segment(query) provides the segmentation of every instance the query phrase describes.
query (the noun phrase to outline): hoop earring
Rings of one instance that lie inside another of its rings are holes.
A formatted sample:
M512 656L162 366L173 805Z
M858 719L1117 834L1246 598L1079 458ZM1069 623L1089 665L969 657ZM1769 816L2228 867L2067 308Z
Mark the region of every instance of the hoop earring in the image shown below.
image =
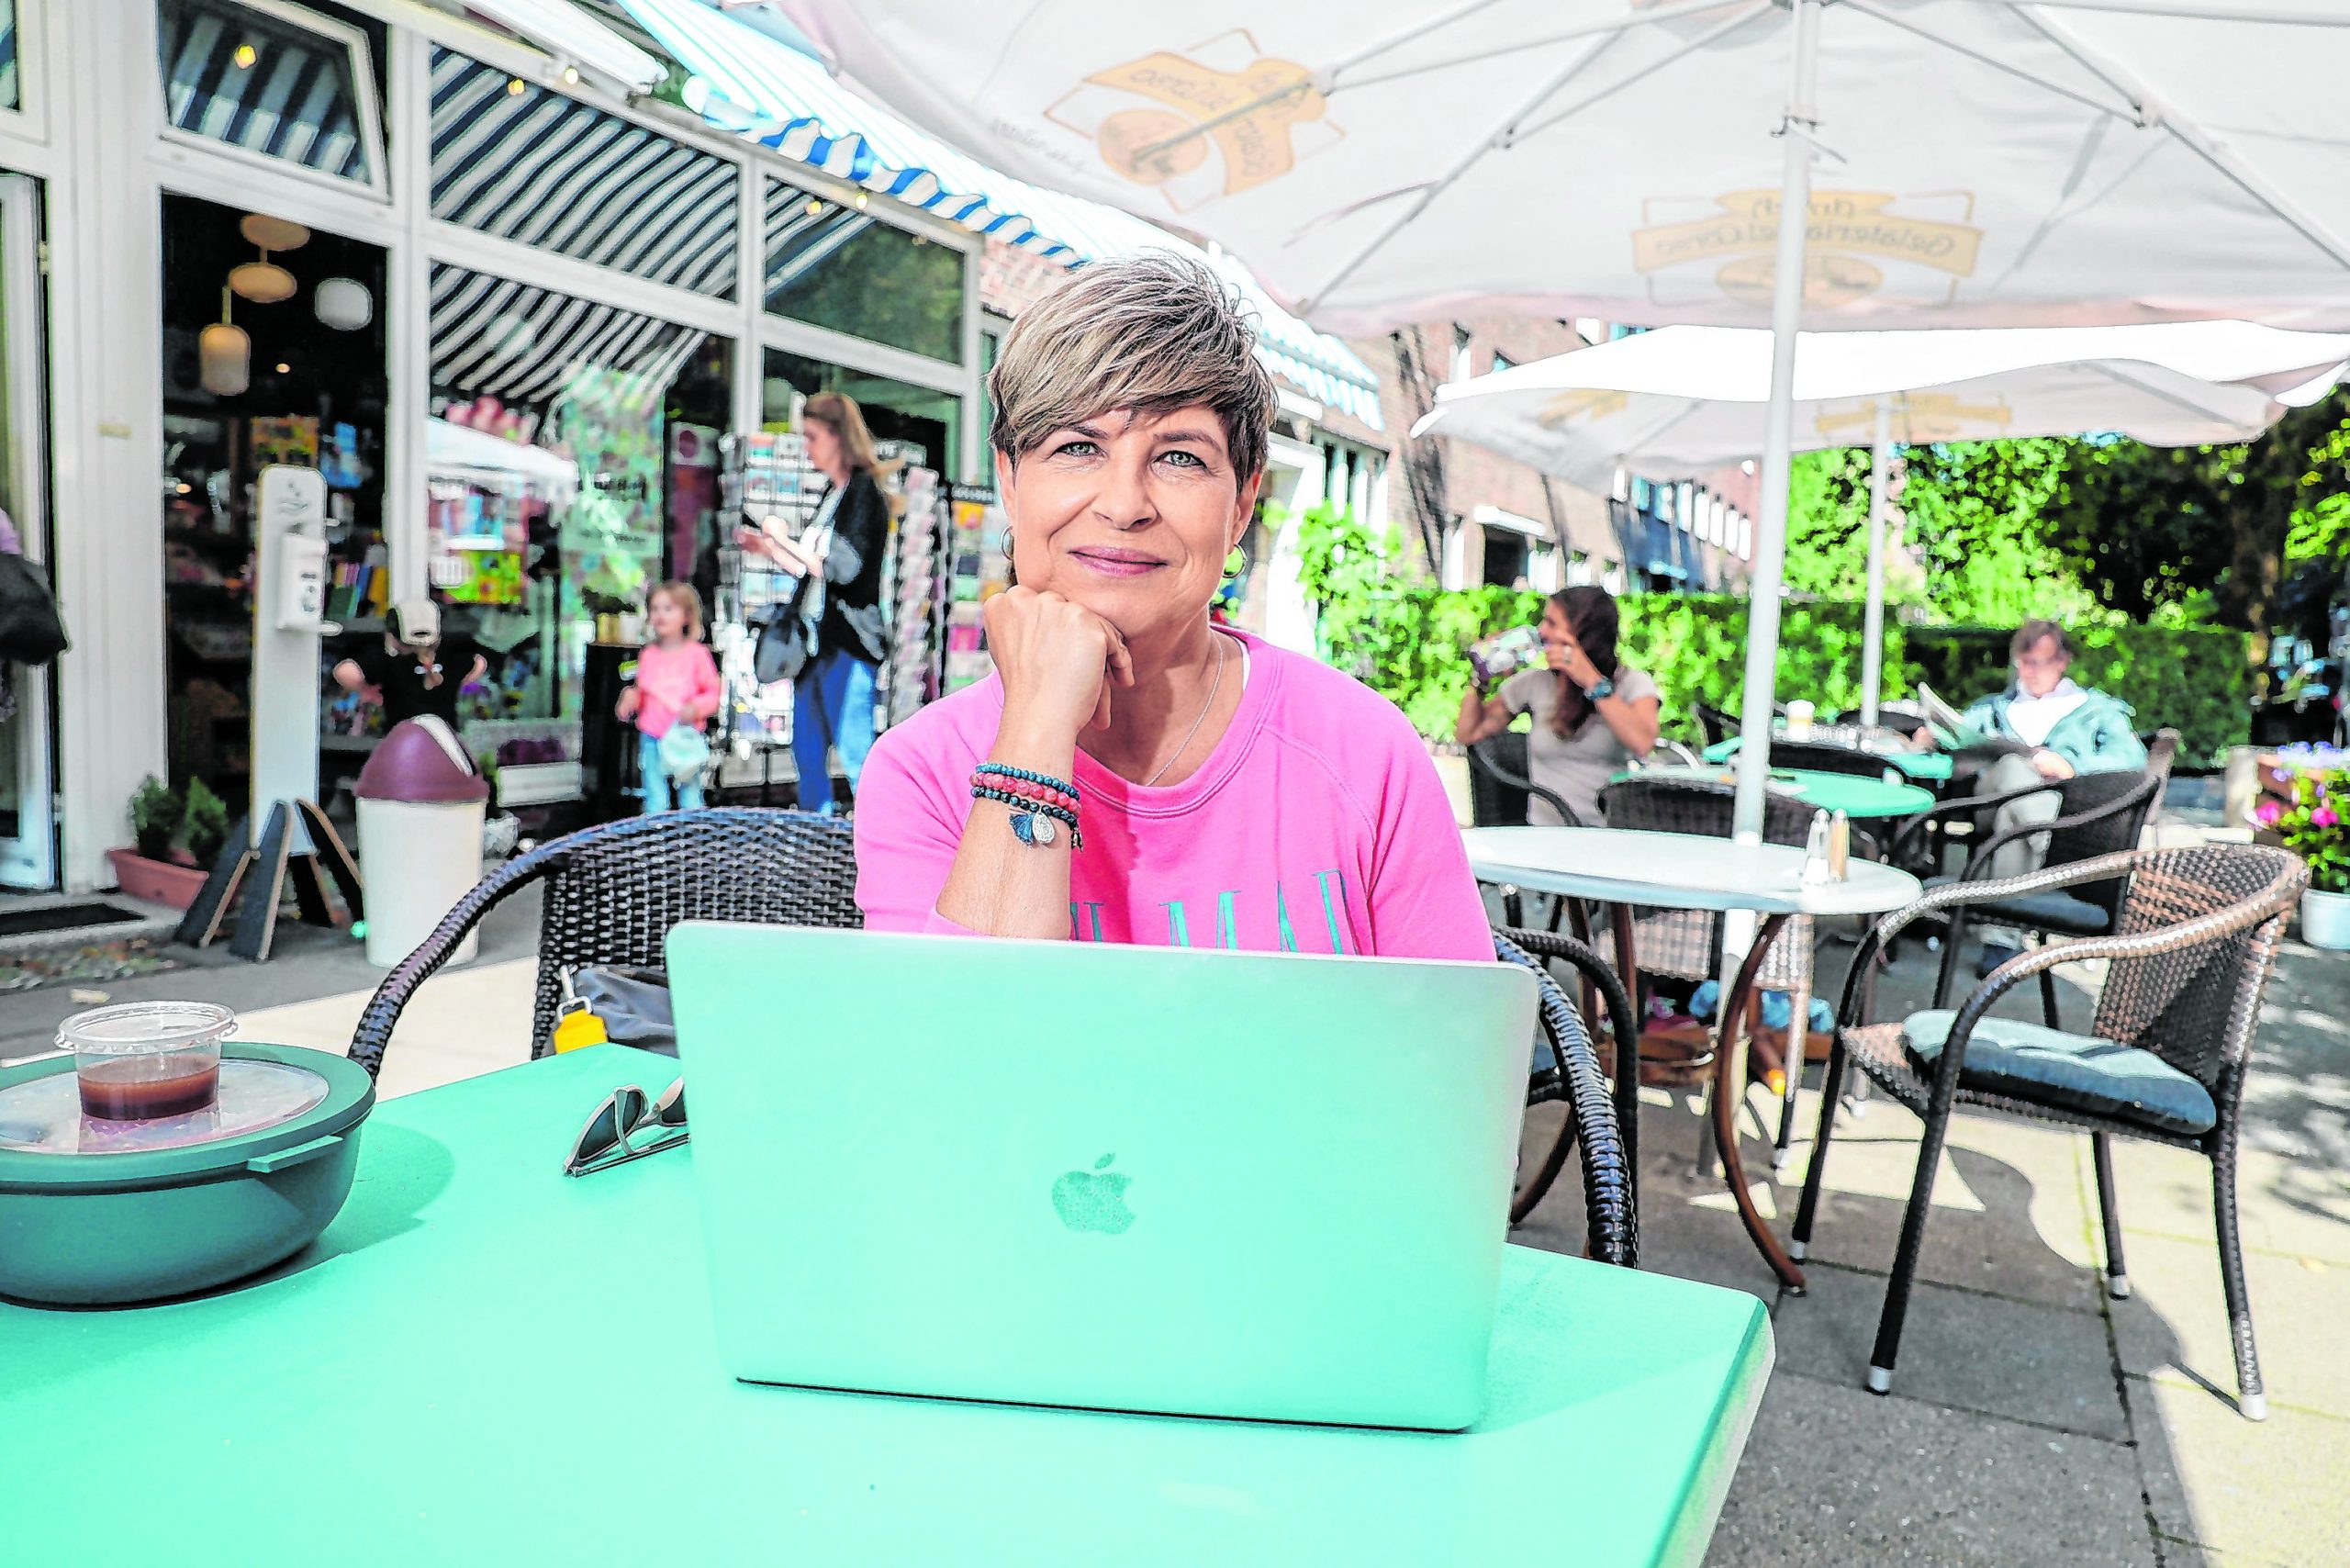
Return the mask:
M1002 553L1005 564L1005 578L1007 587L1018 587L1018 582L1015 554L1013 542L1008 532Z
M1236 545L1228 554L1224 566L1222 576L1224 581L1228 584L1247 576L1250 563L1245 549Z

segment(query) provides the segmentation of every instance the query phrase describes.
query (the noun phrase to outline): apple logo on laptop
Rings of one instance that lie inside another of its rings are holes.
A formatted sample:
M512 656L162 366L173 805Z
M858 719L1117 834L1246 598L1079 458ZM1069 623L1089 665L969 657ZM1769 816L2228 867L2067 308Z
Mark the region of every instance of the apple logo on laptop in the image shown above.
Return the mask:
M1107 1172L1116 1155L1110 1152L1096 1161L1091 1170L1071 1170L1060 1176L1052 1188L1052 1203L1063 1225L1073 1231L1120 1234L1129 1227L1136 1217L1122 1196L1130 1180L1126 1175Z

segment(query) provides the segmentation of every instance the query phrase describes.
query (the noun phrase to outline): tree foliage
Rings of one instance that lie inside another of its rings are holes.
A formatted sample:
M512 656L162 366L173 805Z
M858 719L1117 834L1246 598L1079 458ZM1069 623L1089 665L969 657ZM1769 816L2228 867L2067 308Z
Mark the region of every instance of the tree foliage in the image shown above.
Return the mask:
M2340 561L2350 529L2350 393L2337 391L2316 404L2289 411L2275 429L2255 442L2167 450L2128 441L2072 442L2051 514L2052 540L2101 603L2133 621L2145 621L2209 591L2212 618L2237 630L2266 632L2276 621L2283 576L2293 559Z

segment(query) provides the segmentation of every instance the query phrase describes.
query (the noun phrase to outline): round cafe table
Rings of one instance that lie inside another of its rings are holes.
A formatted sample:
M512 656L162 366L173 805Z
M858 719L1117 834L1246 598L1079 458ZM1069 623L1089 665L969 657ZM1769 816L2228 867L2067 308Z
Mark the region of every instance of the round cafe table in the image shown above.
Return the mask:
M1888 750L1876 753L1891 767L1898 770L1909 780L1929 784L1941 784L1952 779L1953 768L1953 754L1941 751L1920 752ZM1734 758L1740 747L1740 737L1732 736L1706 748L1703 755L1708 763L1723 763ZM1774 738L1783 738L1774 732Z
M1906 817L1927 809L1936 802L1933 793L1920 786L1819 770L1774 769L1769 777L1772 788L1790 794L1809 807L1832 812L1841 809L1851 818ZM1662 765L1616 774L1616 780L1638 778L1734 784L1736 773L1728 767Z
M1617 905L1617 967L1628 983L1638 974L1628 911L1634 906L1757 913L1762 923L1718 1011L1711 1102L1713 1132L1729 1191L1749 1235L1781 1282L1790 1290L1804 1290L1804 1274L1759 1214L1744 1174L1734 1120L1744 1058L1739 1027L1762 958L1789 916L1878 915L1915 902L1923 890L1915 876L1876 863L1853 860L1844 881L1804 884L1805 852L1789 846L1740 844L1707 836L1600 828L1488 827L1462 831L1472 871L1481 880ZM1638 1049L1618 1043L1619 1084L1638 1079L1619 1066Z

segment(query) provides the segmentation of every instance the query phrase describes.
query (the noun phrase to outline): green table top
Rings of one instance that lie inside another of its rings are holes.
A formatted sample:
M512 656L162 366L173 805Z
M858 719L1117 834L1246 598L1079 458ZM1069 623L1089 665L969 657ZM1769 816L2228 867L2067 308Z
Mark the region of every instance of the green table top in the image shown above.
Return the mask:
M595 1563L629 1561L793 1563L1482 1562L1563 1554L1583 1564L1695 1562L1701 1560L1774 1360L1764 1305L1751 1295L1514 1247L1505 1257L1486 1418L1465 1435L1438 1435L1112 1415L753 1387L729 1381L715 1356L688 1157L667 1153L575 1181L559 1175L560 1155L598 1097L620 1082L666 1083L673 1061L601 1046L382 1103L365 1125L355 1191L319 1245L258 1282L173 1305L56 1312L0 1303L0 1474L39 1478L39 1506L9 1510L10 1561L252 1564L330 1557L351 1563Z
M1936 797L1922 787L1818 770L1773 769L1770 778L1774 787L1786 790L1818 810L1842 810L1852 818L1906 817L1933 805ZM1617 774L1617 779L1638 777L1729 781L1735 777L1729 767L1659 766Z
M1953 776L1953 756L1946 751L1891 752L1883 754L1885 761L1911 779L1930 782L1948 781ZM1703 756L1707 762L1723 762L1734 757L1740 748L1740 737L1733 736L1705 749Z

